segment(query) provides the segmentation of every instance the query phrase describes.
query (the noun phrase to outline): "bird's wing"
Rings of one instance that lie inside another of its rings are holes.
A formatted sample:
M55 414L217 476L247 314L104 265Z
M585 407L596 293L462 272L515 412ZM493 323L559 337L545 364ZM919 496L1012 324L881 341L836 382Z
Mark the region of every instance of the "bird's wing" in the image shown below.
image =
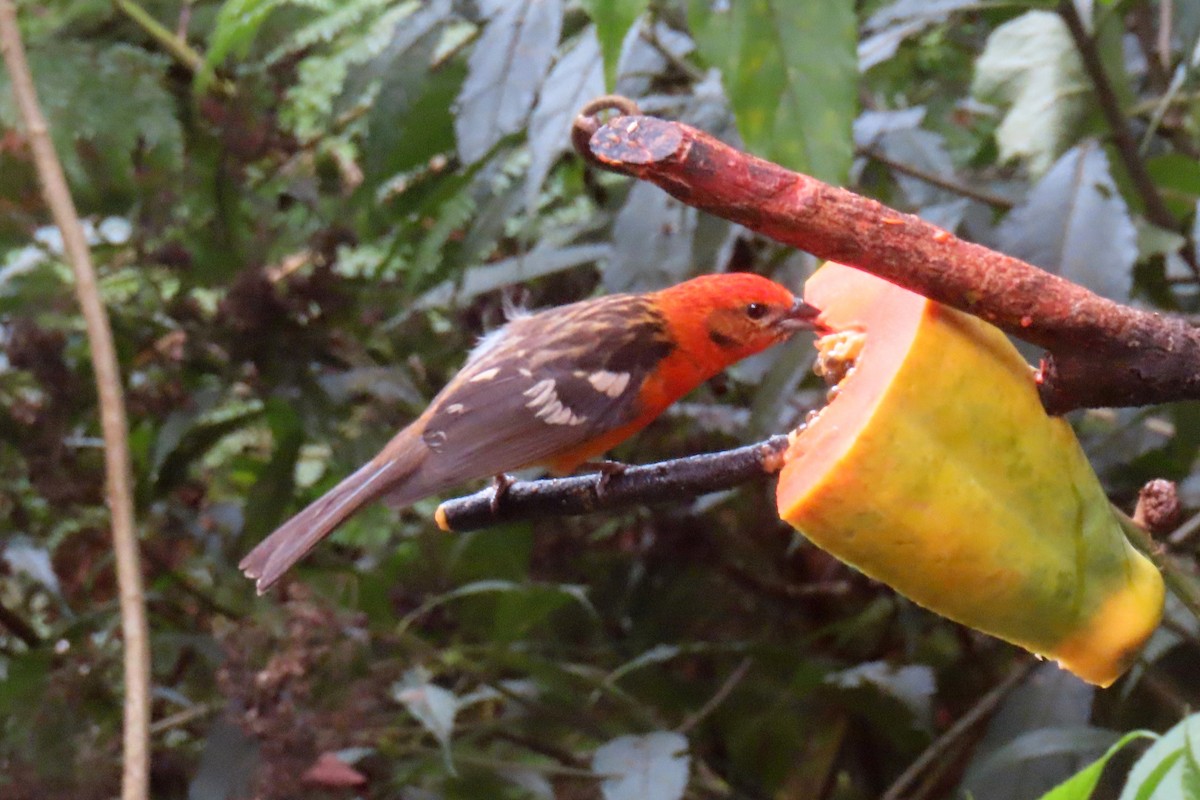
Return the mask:
M674 347L661 316L646 297L616 294L599 300L567 306L516 319L482 343L456 378L433 400L422 438L431 451L422 467L423 479L447 485L540 463L593 440L635 420L641 411L637 397L646 379Z

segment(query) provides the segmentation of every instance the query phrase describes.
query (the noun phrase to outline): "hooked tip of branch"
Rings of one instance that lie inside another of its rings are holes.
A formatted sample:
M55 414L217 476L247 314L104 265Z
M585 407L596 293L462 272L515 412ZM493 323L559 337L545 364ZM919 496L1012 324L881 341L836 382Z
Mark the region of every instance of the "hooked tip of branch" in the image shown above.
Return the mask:
M611 94L597 97L588 102L581 108L572 125L571 132L571 139L574 149L588 162L596 164L600 163L592 151L590 141L592 137L602 126L601 114L608 111L615 112L612 116L623 116L640 115L641 111L636 102L621 95Z

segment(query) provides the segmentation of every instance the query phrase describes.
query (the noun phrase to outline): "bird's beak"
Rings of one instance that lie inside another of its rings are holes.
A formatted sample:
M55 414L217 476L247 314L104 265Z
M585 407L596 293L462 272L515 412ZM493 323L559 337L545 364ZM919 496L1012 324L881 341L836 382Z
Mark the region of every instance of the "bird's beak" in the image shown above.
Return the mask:
M821 312L815 307L797 298L791 308L775 322L777 328L789 333L799 330L813 329L816 324L816 320Z

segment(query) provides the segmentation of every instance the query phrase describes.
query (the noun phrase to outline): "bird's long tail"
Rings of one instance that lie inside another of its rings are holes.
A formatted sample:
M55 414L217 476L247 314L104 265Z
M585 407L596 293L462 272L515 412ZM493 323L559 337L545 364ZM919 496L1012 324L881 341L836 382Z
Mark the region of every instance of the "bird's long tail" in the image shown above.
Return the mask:
M385 495L404 499L406 505L429 493L420 485L419 473L428 451L421 440L419 431L415 425L402 431L374 458L274 531L241 560L239 567L247 577L255 579L258 593L263 594L291 567L362 506Z

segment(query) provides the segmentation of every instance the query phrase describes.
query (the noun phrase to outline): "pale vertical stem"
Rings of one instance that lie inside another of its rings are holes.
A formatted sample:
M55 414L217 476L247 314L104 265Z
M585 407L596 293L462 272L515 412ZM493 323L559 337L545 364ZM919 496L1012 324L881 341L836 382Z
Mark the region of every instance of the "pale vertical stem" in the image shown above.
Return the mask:
M122 800L144 800L148 794L149 760L150 680L149 640L133 506L132 477L128 447L128 431L121 379L108 318L99 291L95 270L77 212L37 98L21 38L14 0L0 0L0 48L26 130L45 201L62 236L65 255L74 272L76 296L85 322L98 393L105 452L107 501L110 509L124 644L124 676L125 690Z

